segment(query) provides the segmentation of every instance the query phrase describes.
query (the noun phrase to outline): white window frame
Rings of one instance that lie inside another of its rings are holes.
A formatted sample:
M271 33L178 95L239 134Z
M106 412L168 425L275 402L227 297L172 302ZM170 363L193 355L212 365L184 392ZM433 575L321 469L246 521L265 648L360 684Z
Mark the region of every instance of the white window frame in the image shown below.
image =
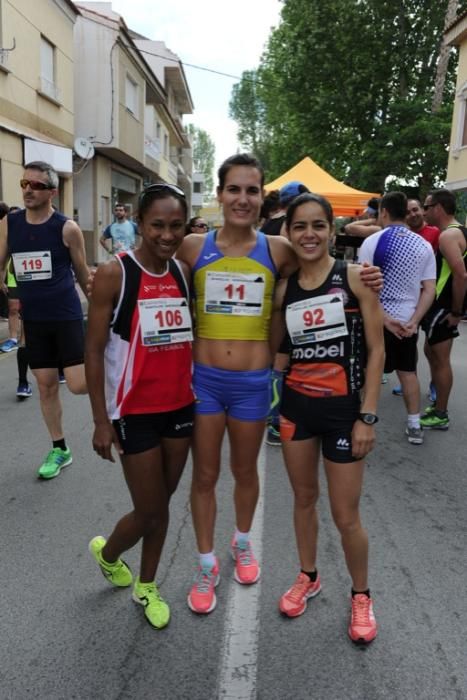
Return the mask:
M467 119L467 83L466 81L457 93L457 98L460 102L459 107L455 141L452 155L454 158L458 158L461 150L467 148L467 141L464 145L463 142L464 126Z
M125 104L126 108L131 114L137 118L139 115L139 86L136 80L128 73L126 73L125 82Z

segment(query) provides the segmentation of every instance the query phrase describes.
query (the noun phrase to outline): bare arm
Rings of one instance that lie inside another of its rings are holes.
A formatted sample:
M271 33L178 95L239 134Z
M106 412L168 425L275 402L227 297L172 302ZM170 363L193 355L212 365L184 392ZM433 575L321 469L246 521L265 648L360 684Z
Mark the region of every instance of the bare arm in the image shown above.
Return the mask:
M344 230L346 234L355 236L365 238L381 230L381 226L375 223L375 219L369 219L367 220L362 220L354 222L351 222L345 225Z
M441 234L439 241L439 247L440 251L450 267L452 274L452 306L451 311L455 312L455 316L450 312L445 318L450 326L457 325L461 319L464 308L464 300L467 287L467 283L465 267L463 256L465 249L464 237L459 229L448 229Z
M107 253L111 254L111 250L109 245L108 244L110 241L111 240L107 238L103 235L102 235L99 240L99 241L101 245Z
M288 239L283 236L267 236L273 261L281 278L287 278L298 269L298 261L291 245Z
M361 411L365 413L376 413L381 384L381 378L384 367L384 358L383 313L381 305L375 294L362 283L358 270L355 266L349 266L349 283L359 302L364 325L365 338L367 350L367 362ZM352 433L352 443L353 457L362 458L374 447L375 435L374 426L368 426L358 419L354 425Z
M65 224L63 231L63 239L64 243L69 249L73 268L78 282L84 294L87 294L86 286L88 281L89 273L89 269L86 263L84 240L83 234L77 224L73 220L68 220Z
M6 292L6 287L5 280L8 257L7 232L8 232L7 219L6 215L0 222L0 289Z
M89 305L85 357L85 370L95 427L93 438L93 448L101 457L114 462L111 450L112 444L116 445L117 450L121 452L116 435L107 413L104 388L105 384L104 353L108 339L110 323L114 307L120 291L122 275L119 264L115 261L106 265L99 267L94 278L92 296Z
M284 314L282 310L282 305L287 283L286 280L281 280L277 285L275 291L273 302L270 333L270 344L271 356L274 358L278 351L281 343L285 335L286 329Z
M405 325L408 335L412 335L417 332L419 324L424 316L431 306L435 298L436 288L436 280L422 280L422 287L419 299L414 313L408 323Z

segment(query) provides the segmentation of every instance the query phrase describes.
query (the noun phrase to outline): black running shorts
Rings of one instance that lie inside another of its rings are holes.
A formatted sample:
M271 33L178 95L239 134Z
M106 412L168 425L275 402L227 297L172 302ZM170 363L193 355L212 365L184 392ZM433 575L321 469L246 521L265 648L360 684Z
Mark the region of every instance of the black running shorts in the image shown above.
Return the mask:
M163 438L189 438L192 434L194 418L194 403L170 412L145 414L129 414L112 421L124 453L128 455L141 453L159 446Z
M385 353L385 360L384 373L390 373L396 370L408 372L415 372L417 365L417 345L418 333L410 337L399 339L392 333L385 328L384 331Z
M72 320L70 321L23 321L29 363L30 369L63 368L84 364L84 328L82 320Z
M280 413L280 435L283 442L290 440L297 441L310 439L316 437L321 439L323 456L330 461L338 463L351 463L357 461L352 455L351 437L353 426L358 417L360 410L360 399L358 395L323 398L313 398L297 392L284 384L283 389Z
M452 339L459 337L459 331L457 326L449 326L444 320L449 311L447 309L437 308L429 311L422 320L421 328L425 331L428 345L433 345Z

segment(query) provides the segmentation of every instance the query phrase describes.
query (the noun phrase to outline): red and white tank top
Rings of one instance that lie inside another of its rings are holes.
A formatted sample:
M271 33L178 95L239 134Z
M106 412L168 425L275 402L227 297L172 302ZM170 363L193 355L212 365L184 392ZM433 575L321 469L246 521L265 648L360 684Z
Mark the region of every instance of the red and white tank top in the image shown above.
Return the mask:
M109 338L105 351L105 391L108 415L111 420L130 414L162 413L178 409L193 402L194 396L191 383L192 373L191 342L193 338L188 288L179 264L176 260L169 259L165 273L159 274L150 273L139 264L131 250L115 256L122 268L123 277L120 297L112 318Z

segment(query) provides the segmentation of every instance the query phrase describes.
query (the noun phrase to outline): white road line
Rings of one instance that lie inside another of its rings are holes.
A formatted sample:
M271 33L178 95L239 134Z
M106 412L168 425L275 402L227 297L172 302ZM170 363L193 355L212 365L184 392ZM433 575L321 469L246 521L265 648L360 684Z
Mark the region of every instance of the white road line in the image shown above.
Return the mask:
M261 588L261 579L255 584L250 586L240 585L233 578L228 591L227 608L221 652L221 662L217 698L229 700L256 700L258 638L259 632L259 603ZM261 566L264 510L264 494L266 447L264 441L257 461L258 467L260 494L251 531L251 539L255 555Z

